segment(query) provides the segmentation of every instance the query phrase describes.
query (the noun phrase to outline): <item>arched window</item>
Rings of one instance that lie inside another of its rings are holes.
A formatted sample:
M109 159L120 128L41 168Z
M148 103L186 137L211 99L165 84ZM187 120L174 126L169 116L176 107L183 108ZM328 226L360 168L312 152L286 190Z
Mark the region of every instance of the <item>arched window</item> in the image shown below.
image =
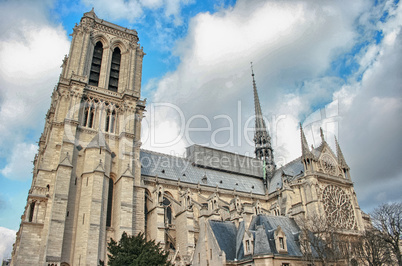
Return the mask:
M106 116L105 131L106 132L114 133L115 131L116 117L116 113L113 109L113 111L107 110Z
M94 123L94 108L91 108L91 109L88 116L88 122L87 126L90 128L93 128L94 124L93 121Z
M36 202L34 201L30 204L29 213L28 221L31 222L33 221L33 219L35 208L35 204Z
M119 75L121 56L121 52L119 48L117 47L116 47L113 52L112 59L111 68L110 70L109 85L108 89L112 91L113 91L117 92L118 86Z
M100 74L101 64L103 52L103 46L101 42L100 41L95 44L93 55L92 62L89 79L89 85L96 86L98 86L99 82L99 78Z
M87 127L92 128L94 127L94 123L95 109L93 105L94 104L87 104L84 111L83 126Z
M164 221L165 225L171 225L172 223L172 215L171 202L165 196L163 199L163 204L162 202L165 211L164 212Z
M107 213L106 222L106 226L110 227L111 225L112 210L113 196L113 189L114 183L112 178L109 178L108 198L107 207Z

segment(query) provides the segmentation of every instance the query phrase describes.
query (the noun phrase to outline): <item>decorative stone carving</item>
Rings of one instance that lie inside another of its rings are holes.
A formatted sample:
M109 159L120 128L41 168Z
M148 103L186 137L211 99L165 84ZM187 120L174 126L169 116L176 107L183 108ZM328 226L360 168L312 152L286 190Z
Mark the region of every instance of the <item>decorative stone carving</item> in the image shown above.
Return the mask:
M351 201L349 197L342 188L334 185L329 185L323 190L322 197L323 203L326 216L328 222L338 228L351 229L355 228L355 217L354 212Z

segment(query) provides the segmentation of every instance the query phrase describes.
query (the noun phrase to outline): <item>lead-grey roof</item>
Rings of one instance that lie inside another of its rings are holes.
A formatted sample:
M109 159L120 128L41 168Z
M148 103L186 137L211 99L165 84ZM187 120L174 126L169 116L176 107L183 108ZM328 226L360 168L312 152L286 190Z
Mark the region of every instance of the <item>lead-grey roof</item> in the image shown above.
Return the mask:
M236 226L233 222L227 221L216 221L210 220L209 223L217 241L221 250L225 252L227 261L228 260L234 260L236 257L236 239L237 231Z
M294 256L299 257L303 255L300 249L299 237L300 229L294 220L288 217L280 216L274 216L263 214L254 216L248 228L249 233L253 234L254 240L254 255L278 254L274 237L275 232L279 226L286 236L287 256ZM237 229L234 222L224 221L216 221L210 220L209 224L221 250L225 252L227 260L241 260L246 259L251 256L244 256L243 237L246 231L245 229L244 222L240 223Z
M216 170L198 167L194 165L187 159L145 150L141 150L140 153L141 171L141 175L148 176L159 176L157 178L178 181L193 184L199 184L211 187L218 187L222 189L234 190L242 192L264 195L265 194L263 180L259 178L252 177L239 174L230 173Z
M258 255L259 254L270 254L274 253L271 249L271 247L268 240L269 239L265 230L263 227L264 226L258 226L254 232L255 232L254 250L254 254Z
M304 170L304 166L302 162L300 157L296 159L283 166L275 171L273 178L270 180L270 184L268 192L270 193L274 192L277 188L282 188L282 178L283 174L284 176L288 181L292 181L302 175Z
M294 220L288 217L278 216L262 215L258 215L253 217L249 227L249 231L256 231L256 239L259 234L262 238L264 235L263 231L261 229L261 225L265 232L265 236L268 238L266 242L265 239L261 239L255 242L255 246L254 249L258 251L258 254L263 254L278 253L275 245L274 234L276 229L280 226L282 230L286 236L286 240L288 255L293 256L302 256L299 245L299 237L300 229L297 225ZM268 246L266 245L267 241L269 244Z
M244 221L241 221L239 224L239 225L236 238L236 259L245 257L244 256L244 255L243 238L245 231L245 226Z

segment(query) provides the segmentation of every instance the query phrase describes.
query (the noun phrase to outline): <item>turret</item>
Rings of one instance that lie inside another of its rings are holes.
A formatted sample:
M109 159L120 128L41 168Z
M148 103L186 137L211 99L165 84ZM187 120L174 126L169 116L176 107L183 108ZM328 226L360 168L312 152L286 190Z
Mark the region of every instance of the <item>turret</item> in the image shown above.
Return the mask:
M302 127L302 126L301 122L300 124L301 144L302 154L301 158L305 168L305 172L312 171L313 167L313 161L316 160L315 157L312 152L311 152Z
M345 178L346 178L350 180L350 175L349 171L350 169L344 157L338 142L337 138L335 137L336 150L338 162L338 164L342 169L345 176Z

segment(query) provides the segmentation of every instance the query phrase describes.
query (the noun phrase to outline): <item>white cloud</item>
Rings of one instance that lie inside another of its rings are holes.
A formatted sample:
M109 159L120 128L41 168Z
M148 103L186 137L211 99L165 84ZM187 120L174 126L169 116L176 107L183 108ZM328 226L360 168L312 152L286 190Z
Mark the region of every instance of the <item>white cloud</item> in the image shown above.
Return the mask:
M61 66L61 59L52 55L61 55L66 52L66 47L68 50L68 43L66 39L66 33L61 26L55 27L44 25L31 25L28 21L24 21L21 26L21 30L23 35L21 39L10 39L0 42L0 47L1 51L0 58L1 62L0 69L1 76L5 81L10 82L20 79L18 83L25 85L32 82L32 79L36 79L40 76L44 76L55 71L55 66Z
M212 118L217 115L224 114L232 118L235 130L239 124L244 128L245 121L252 116L254 110L249 62L254 61L254 68L261 104L272 133L277 164L283 164L300 155L300 139L298 121L313 125L308 137L309 144L320 144L319 127L323 127L327 142L334 148L334 135L338 135L345 156L351 168L356 190L363 208L370 208L374 204L370 195L382 193L381 200L400 200L400 193L391 187L392 182L400 182L402 175L400 162L402 155L399 148L402 144L399 135L402 130L401 119L401 61L401 6L395 9L391 1L374 6L364 1L311 2L295 1L238 1L234 7L214 13L199 14L190 21L187 37L179 42L175 52L182 60L176 71L169 73L158 82L153 81L151 85L155 90L152 101L176 104L185 115L186 121L195 115L205 115L211 123L211 131L198 136L194 133L192 140L199 143L211 142L214 131L223 126ZM345 80L328 75L332 61L342 54L348 55L349 63L356 61L358 69ZM164 129L171 138L182 124L167 112L156 114L160 122L170 120L176 120ZM229 145L223 149L249 154L253 152L253 146L239 140L236 131L234 145ZM182 152L189 141L183 139L179 146L175 145L170 149ZM373 36L376 31L383 31L384 39L379 45ZM387 8L390 16L386 21L375 23ZM352 47L368 42L357 54L351 53ZM241 116L239 120L237 101L241 101ZM202 120L192 126L205 126ZM379 186L379 179L388 181ZM147 147L157 149L146 142Z
M296 122L311 111L311 107L317 104L328 103L332 100L332 95L342 83L339 79L331 77L320 77L329 67L333 56L351 47L355 37L353 22L364 7L362 2L355 1L350 7L345 1L340 4L308 2L238 1L234 7L214 13L200 13L190 21L187 36L178 43L175 53L182 60L176 71L168 74L154 86L153 102L169 102L179 106L188 119L195 115L201 114L207 116L212 127L209 138L222 124L212 118L217 115L225 114L230 116L233 120L237 120L237 101L241 100L242 110L241 121L234 122L243 124L252 115L254 110L249 62L254 61L257 84L263 111L268 117L286 115L289 121L281 121L280 129L287 134L292 131L292 136L298 135ZM253 152L253 147L249 145L235 145L226 149L241 152ZM282 150L287 160L294 158L298 153ZM194 137L194 142L205 143L207 133L202 136ZM159 115L162 122L170 118L167 113ZM242 136L242 132L236 132L234 143L239 143L238 135ZM203 126L201 120L193 126ZM172 128L171 132L177 132L178 128ZM309 80L301 86L301 81ZM275 153L280 153L279 147Z
M402 123L401 119L402 111L402 78L400 74L402 67L402 17L401 6L397 7L396 11L386 3L385 7L391 8L388 13L393 14L385 23L377 23L377 30L384 31L384 41L379 44L371 44L360 57L360 62L362 76L361 81L344 87L334 94L343 104L340 110L342 118L340 125L340 139L344 154L349 163L358 198L362 208L369 210L384 202L402 200L399 189L402 181L402 167L400 163L402 157L400 132L402 132Z
M1 238L0 245L0 261L3 261L3 259L9 259L11 258L12 246L15 240L16 236L16 231L12 230L2 227L0 227L0 240Z
M11 155L6 166L2 169L0 169L0 173L4 176L10 179L25 180L31 178L32 176L31 172L33 167L32 163L34 156L37 151L37 145L24 143L17 143L13 148Z
M178 25L182 23L181 12L182 8L192 2L191 0L141 0L143 1L135 0L116 0L112 1L104 0L81 0L87 6L95 8L95 12L102 18L109 18L109 20L127 19L130 23L135 22L141 18L149 11L155 11L159 9L163 9L165 17L168 18L172 17L175 24Z
M36 14L45 13L42 5L33 6L20 2L21 9L17 9L14 4L6 3L1 5L1 14L6 14L0 18L0 22L6 19L9 26L6 34L0 37L0 126L1 144L0 156L8 162L0 172L11 178L27 178L31 176L31 163L27 163L28 167L17 167L16 162L22 157L25 162L33 161L33 150L35 150L29 142L34 142L30 139L26 140L28 133L38 138L43 126L43 118L50 102L50 96L53 88L57 83L57 79L60 73L60 67L64 54L68 53L69 43L66 33L60 25L56 26L49 24L44 16L36 16ZM15 174L10 173L11 170L18 170Z
M97 14L104 18L108 17L109 19L113 20L122 19L126 19L133 23L137 19L143 15L143 10L141 5L139 1L133 0L129 1L119 0L112 1L104 0L97 1L93 0L83 0L83 3L89 6L94 7Z

